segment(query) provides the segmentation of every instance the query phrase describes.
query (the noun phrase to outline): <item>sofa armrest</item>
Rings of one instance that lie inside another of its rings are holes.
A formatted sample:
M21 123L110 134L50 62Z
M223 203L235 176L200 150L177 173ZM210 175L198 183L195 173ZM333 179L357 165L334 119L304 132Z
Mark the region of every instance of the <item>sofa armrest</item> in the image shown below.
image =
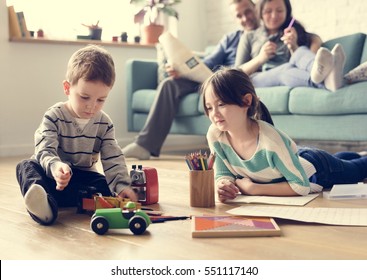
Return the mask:
M132 131L133 123L132 114L133 116L132 107L132 98L135 91L142 89L157 89L157 75L158 65L157 61L153 60L147 60L131 59L126 61L126 75L125 73L126 89L127 115L128 131Z
M157 89L157 75L158 65L156 60L145 60L131 59L126 62L126 83L128 92L134 92L140 89Z

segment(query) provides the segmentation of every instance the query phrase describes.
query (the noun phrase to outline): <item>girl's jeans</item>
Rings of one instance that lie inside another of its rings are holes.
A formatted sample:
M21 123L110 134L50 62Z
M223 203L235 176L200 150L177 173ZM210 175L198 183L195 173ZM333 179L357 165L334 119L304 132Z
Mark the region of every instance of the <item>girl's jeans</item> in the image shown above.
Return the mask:
M367 177L367 157L362 157L358 154L353 152L344 152L333 155L330 154L325 151L313 148L301 148L298 152L299 155L313 164L316 170L315 176L316 178L316 183L326 188L332 188L334 184L352 184L360 182Z
M76 168L72 168L72 177L67 187L62 191L56 190L56 183L54 179L47 177L41 165L36 160L31 159L27 160L24 160L17 165L16 171L16 175L23 197L33 184L38 184L44 188L48 197L48 201L53 213L53 219L46 223L42 222L35 216L29 213L34 220L39 223L45 225L51 224L56 220L58 212L58 207L73 207L78 205L81 192L88 192L90 187L94 187L95 193L100 193L104 196L111 196L111 192L106 181L105 176L99 173L90 171L84 171Z

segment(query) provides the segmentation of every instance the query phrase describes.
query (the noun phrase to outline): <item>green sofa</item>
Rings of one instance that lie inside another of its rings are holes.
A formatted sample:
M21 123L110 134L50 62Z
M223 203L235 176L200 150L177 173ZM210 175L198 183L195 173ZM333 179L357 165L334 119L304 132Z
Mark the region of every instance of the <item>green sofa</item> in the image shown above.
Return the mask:
M347 85L335 92L331 92L326 90L307 87L300 87L292 88L284 86L265 88L257 88L256 91L261 100L265 103L272 115L275 125L296 140L310 140L334 142L362 143L363 148L367 148L367 81ZM127 101L128 107L127 111L128 131L137 132L141 130L145 122L156 92L157 84L157 61L132 59L127 61L126 68ZM199 94L193 92L182 99L177 116L174 121L170 133L175 134L198 135L205 135L210 122L204 114ZM323 45L331 50L336 43L340 43L343 47L347 56L344 73L348 72L367 60L367 45L366 34L357 33L327 41Z

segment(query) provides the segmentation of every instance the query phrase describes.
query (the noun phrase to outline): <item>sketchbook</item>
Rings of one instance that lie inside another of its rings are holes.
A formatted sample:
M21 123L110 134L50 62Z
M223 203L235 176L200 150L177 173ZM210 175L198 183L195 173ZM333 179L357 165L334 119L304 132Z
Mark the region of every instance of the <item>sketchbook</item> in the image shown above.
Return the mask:
M252 203L265 204L284 205L303 206L305 205L320 195L317 193L315 194L310 194L306 196L294 196L288 197L266 196L254 196L238 195L235 199L226 201L226 203Z
M249 217L228 215L220 216L192 216L192 237L243 237L266 236L277 236L281 235L281 231L274 219L270 218Z
M161 43L162 47L167 58L167 61L181 76L196 82L203 83L213 72L189 49L180 41L169 32L164 32L159 38L159 42Z
M269 217L286 219L299 221L313 223L317 223L335 225L358 226L367 226L367 208L318 208L306 207L284 206L242 206L227 211L227 213L234 215Z

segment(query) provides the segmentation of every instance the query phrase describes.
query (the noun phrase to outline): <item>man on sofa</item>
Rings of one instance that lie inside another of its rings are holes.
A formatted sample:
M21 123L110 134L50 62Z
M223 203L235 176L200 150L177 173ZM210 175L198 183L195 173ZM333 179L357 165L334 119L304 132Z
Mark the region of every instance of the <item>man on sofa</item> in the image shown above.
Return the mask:
M141 160L145 160L149 159L151 155L158 157L164 142L169 132L181 98L186 95L196 91L201 84L184 78L179 77L178 73L168 66L167 73L171 76L160 83L158 87L158 91L153 104L150 110L146 123L134 142L123 148L124 157L136 158ZM251 0L230 0L230 7L236 17L241 25L243 29L228 34L223 37L213 52L205 58L203 62L214 71L221 66L233 66L235 62L235 58L238 42L243 32L256 29L259 25L254 4Z

